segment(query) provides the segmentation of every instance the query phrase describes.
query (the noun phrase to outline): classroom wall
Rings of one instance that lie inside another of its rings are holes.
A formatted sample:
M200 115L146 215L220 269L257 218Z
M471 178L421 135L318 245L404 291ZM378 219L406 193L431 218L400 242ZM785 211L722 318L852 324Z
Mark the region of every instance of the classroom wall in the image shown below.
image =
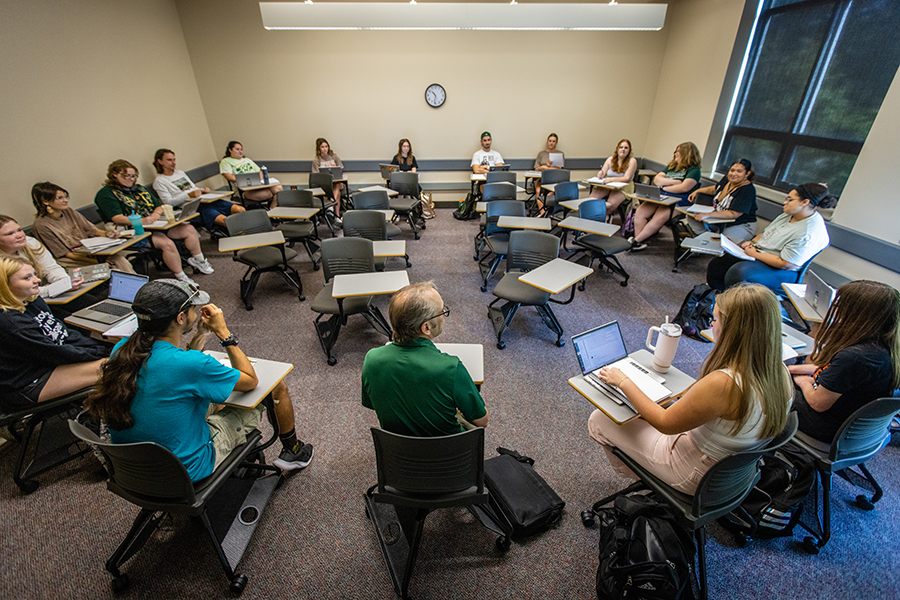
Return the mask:
M69 190L73 206L88 204L104 181L109 162L122 157L139 166L141 183L151 183L155 173L151 166L153 154L161 145L175 149L180 165L189 168L212 160L213 146L173 0L81 0L77 2L0 0L0 54L4 57L0 80L0 103L4 113L0 123L5 178L0 209L25 224L31 224L34 212L29 195L32 184L49 179Z

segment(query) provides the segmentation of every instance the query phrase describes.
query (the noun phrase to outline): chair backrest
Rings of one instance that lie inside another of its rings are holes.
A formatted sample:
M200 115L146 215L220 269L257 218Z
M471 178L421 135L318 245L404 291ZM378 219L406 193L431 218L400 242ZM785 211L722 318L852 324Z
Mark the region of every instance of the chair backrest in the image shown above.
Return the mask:
M875 453L886 443L886 439L890 434L889 429L892 418L900 411L900 398L883 398L871 402L860 408L847 418L836 434L831 446L830 457L832 462L848 460L857 457L865 458Z
M793 283L802 284L807 271L815 259L824 249L817 253L807 261L796 271L797 275L796 279Z
M341 237L323 240L321 247L321 261L324 277L326 282L330 281L334 275L373 272L375 271L372 241L361 237Z
M404 172L396 171L391 173L390 184L391 189L398 192L401 196L418 197L418 173L412 172Z
M79 213L92 224L99 225L103 224L103 219L96 205L92 203L78 208L77 211Z
M278 205L284 207L294 207L311 208L315 207L315 199L311 190L297 189L287 189L278 193Z
M507 182L494 182L492 183L486 183L483 187L483 201L502 200L516 200L517 190L515 184Z
M578 199L579 193L578 182L566 181L557 183L554 189L555 202L557 203L561 201Z
M605 222L607 213L606 206L606 201L602 199L593 199L589 200L585 200L578 205L578 217L596 221Z
M415 437L400 435L373 427L371 429L375 451L379 492L397 491L402 493L423 495L448 494L470 490L474 493L482 493L484 486L484 428L478 428L449 436L435 437Z
M360 237L375 241L387 239L386 225L386 221L384 213L373 210L355 210L346 211L343 216L343 228L344 236Z
M491 171L486 174L486 183L492 183L503 182L510 183L514 185L516 184L516 173L509 171Z
M524 217L526 213L525 203L517 200L495 200L487 204L486 209L486 217L485 236L493 235L499 232L508 232L508 230L497 227L497 221L500 216L515 216Z
M355 208L361 210L390 209L390 203L387 191L383 190L372 190L368 191L357 191L353 196L353 204Z
M722 507L734 503L736 499L742 500L759 479L759 461L763 454L779 448L790 440L797 431L798 419L796 412L790 412L785 429L764 447L757 450L737 453L719 461L709 469L702 479L694 496L692 508L692 514L696 517L713 512Z
M194 486L183 464L171 451L157 444L150 442L126 444L113 444L104 442L91 431L76 421L70 419L69 426L73 434L83 441L99 449L107 459L109 476L108 487L112 492L131 502L141 503L192 504L195 500Z
M570 181L570 171L567 169L548 169L541 172L541 184L543 185L561 182Z
M267 232L272 230L272 226L266 211L262 210L249 210L244 212L233 214L226 217L225 222L230 237L241 235Z
M325 192L326 196L334 200L333 195L333 188L334 184L332 175L329 173L310 173L308 181L309 188L320 188Z
M558 257L560 238L548 233L528 230L512 231L509 238L509 248L507 258L507 271L516 270L530 271Z

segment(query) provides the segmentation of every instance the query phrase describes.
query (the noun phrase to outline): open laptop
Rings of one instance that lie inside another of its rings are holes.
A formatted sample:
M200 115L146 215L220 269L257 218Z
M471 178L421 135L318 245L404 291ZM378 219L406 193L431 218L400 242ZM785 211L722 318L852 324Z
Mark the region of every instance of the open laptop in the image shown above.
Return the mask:
M71 316L110 325L126 318L132 314L132 303L137 292L149 280L149 276L127 273L113 269L110 274L109 293L107 299L76 312Z
M379 164L380 171L381 173L381 177L386 180L390 180L391 176L391 173L399 171L399 166L392 164Z
M652 185L648 185L639 183L635 183L633 196L640 198L653 201L660 201L660 191L659 187Z
M333 179L341 179L343 175L343 171L342 167L336 166L331 166L327 167L319 167L319 172L323 173L327 173L332 175Z
M510 169L510 165L508 164L503 164L499 165L494 165L489 167L489 171L493 172L494 171L509 171Z
M234 174L236 179L235 183L238 188L242 188L257 187L263 185L260 172L253 172L249 173Z
M819 277L812 270L808 271L805 279L807 287L804 299L820 318L824 319L827 313L828 309L836 294L836 289L828 285Z
M198 210L202 200L198 198L194 200L186 202L179 211L179 210L174 211L177 220L186 219L192 217Z
M633 406L621 390L602 381L597 374L602 367L615 367L621 370L652 400L657 403L670 397L673 393L663 385L665 379L629 358L622 334L617 320L573 336L572 341L584 380L618 404L627 406L637 413Z

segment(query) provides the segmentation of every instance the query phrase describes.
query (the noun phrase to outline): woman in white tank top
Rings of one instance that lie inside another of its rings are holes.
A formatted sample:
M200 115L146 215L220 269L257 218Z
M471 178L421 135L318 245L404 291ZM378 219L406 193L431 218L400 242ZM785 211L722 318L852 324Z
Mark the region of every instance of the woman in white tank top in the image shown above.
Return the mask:
M700 378L671 406L664 408L651 401L635 384L618 369L602 369L599 374L604 381L621 389L642 416L620 426L598 409L589 418L589 434L605 448L614 469L624 476L634 478L633 474L609 451L610 447L619 448L655 475L679 491L692 494L707 470L718 461L734 453L762 447L785 427L792 396L792 386L789 374L781 359L781 319L779 303L773 293L761 285L752 284L734 287L718 295L714 311L713 329L716 345L704 363Z
M593 187L590 194L590 198L600 199L607 198L607 213L614 212L625 199L627 194L633 193L634 189L633 181L637 170L637 161L634 157L631 142L627 139L621 139L613 155L607 158L596 177L604 184L613 183L624 183L625 187L615 190L598 187Z

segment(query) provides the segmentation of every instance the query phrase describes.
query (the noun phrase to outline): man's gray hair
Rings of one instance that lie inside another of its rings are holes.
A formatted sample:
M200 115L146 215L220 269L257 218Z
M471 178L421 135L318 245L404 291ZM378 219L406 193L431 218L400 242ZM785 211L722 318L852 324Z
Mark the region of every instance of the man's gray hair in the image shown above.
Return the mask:
M408 344L421 336L421 325L440 311L441 307L435 307L434 302L428 294L428 290L437 290L432 280L408 285L395 293L390 302L389 309L389 317L393 331L392 341L402 344Z

